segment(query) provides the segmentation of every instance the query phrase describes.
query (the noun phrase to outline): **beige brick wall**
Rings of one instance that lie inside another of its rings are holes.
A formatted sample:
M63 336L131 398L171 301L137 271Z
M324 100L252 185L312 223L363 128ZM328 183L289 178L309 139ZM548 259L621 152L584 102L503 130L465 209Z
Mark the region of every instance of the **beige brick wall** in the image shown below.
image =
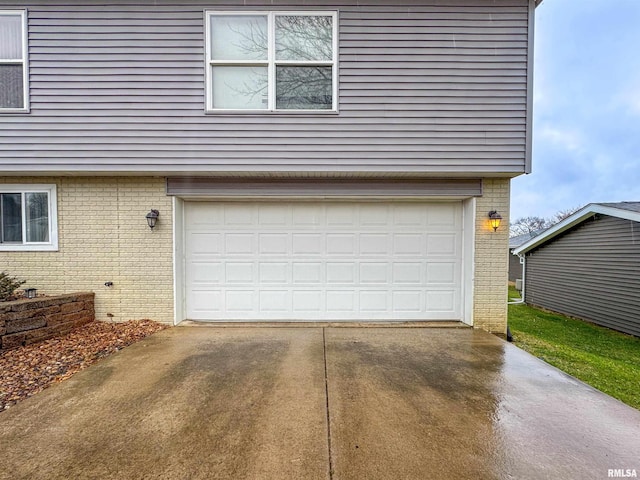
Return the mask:
M148 318L169 323L173 321L172 216L171 198L165 195L165 184L163 178L133 177L0 177L0 183L55 183L58 189L59 252L0 252L0 269L27 280L27 286L32 286L47 294L60 294L81 291L93 291L96 295L96 319L122 321L130 319ZM506 332L507 316L508 236L510 179L484 179L483 196L476 200L475 270L474 281L474 327L502 334ZM503 217L502 226L494 233L488 223L487 212L496 209ZM144 217L152 207L161 211L158 226L151 232ZM112 287L103 286L106 281L114 282Z
M509 224L510 179L483 179L483 196L477 199L476 206L475 268L474 283L474 327L500 334L506 334L507 320L508 248ZM487 214L492 210L497 210L503 218L501 225L496 232L490 227Z
M95 291L96 319L123 321L131 319L149 318L166 323L173 322L172 223L172 209L171 198L165 195L164 178L129 177L0 177L0 183L48 183L57 185L59 240L59 250L55 252L0 252L0 269L27 280L26 286L35 287L44 294L60 294L81 291ZM151 208L160 210L160 218L153 233L147 225L145 216ZM113 287L104 287L107 281L113 282Z

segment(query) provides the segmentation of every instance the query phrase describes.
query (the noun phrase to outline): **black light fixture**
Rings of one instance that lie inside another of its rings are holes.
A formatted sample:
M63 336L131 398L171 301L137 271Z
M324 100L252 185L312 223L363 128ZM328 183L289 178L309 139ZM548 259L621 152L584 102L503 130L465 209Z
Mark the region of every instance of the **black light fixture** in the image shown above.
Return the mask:
M37 295L37 289L35 288L25 288L24 291L25 297L31 299L36 297Z
M159 211L154 209L151 209L149 213L147 213L146 217L148 225L152 230L156 225L157 220L159 216Z
M493 210L488 213L488 215L491 227L493 228L494 232L498 229L501 223L502 217L496 210Z

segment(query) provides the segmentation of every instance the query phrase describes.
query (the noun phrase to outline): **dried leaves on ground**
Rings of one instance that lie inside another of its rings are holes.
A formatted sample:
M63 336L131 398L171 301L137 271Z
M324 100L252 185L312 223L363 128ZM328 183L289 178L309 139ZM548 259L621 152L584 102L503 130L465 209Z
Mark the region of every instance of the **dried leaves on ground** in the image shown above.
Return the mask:
M0 412L21 400L41 391L50 385L64 380L95 362L162 329L167 326L150 320L138 320L119 323L93 322L80 327L65 335L0 353Z

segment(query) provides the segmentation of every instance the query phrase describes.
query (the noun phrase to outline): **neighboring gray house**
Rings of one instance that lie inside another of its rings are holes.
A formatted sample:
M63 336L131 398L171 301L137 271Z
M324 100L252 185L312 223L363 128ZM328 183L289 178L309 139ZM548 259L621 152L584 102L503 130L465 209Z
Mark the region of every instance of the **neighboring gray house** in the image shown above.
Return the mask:
M509 247L508 252L509 264L508 268L509 268L508 278L509 282L516 282L519 278L521 281L523 274L523 265L519 257L513 254L514 250L525 242L530 240L541 232L537 231L523 234L509 238Z
M526 303L579 318L640 337L640 202L591 203L551 228L515 249L514 253L525 257L525 281L524 296Z
M169 323L184 321L450 320L501 333L506 331L507 246L510 179L531 170L532 81L534 0L251 0L68 0L0 0L0 266L45 293L94 290L97 317L117 320L146 317ZM487 215L495 210L505 222L494 232ZM145 216L158 217L151 230Z

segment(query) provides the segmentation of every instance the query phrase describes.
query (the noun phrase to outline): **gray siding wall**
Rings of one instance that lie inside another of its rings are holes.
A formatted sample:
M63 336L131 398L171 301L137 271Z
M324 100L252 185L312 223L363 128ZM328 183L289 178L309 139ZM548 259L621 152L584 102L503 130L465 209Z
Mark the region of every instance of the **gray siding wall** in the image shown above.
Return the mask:
M514 282L518 279L522 279L522 275L523 269L519 256L513 255L510 250L508 253L509 263L509 268L508 279L510 282Z
M526 260L525 294L527 303L588 320L601 325L635 335L640 337L640 223L608 216L601 216L587 221L528 254Z
M463 175L515 175L526 170L527 70L530 14L533 0L392 0L250 1L193 0L182 4L176 0L99 2L75 0L46 1L0 0L0 8L28 8L31 112L27 114L0 114L0 172L144 172L169 173L276 172L321 173L340 172ZM204 9L322 9L339 11L339 114L309 115L290 114L224 115L204 114Z

